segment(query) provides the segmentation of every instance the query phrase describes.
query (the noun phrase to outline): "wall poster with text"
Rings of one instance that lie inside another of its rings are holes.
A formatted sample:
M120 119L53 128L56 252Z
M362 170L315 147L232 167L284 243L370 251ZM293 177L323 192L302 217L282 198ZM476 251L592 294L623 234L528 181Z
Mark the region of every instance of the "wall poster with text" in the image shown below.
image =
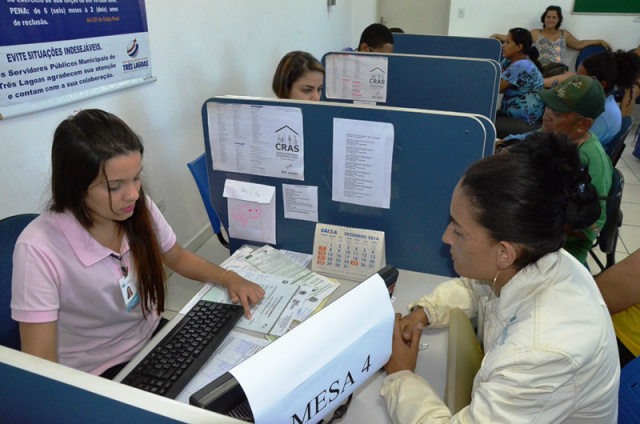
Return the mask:
M156 80L151 74L151 63L145 5L144 0L0 0L0 119L31 113Z

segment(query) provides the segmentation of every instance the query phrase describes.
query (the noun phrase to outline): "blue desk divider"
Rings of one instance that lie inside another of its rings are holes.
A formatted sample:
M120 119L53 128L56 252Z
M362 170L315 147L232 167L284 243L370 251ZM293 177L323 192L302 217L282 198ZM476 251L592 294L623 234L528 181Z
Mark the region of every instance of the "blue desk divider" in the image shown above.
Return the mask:
M81 424L146 423L175 424L187 422L243 423L237 420L191 406L98 377L0 346L0 423L33 424L50 423Z
M367 56L371 55L388 57L387 94L387 101L377 105L448 111L483 115L494 122L498 105L499 84L501 71L499 63L495 60L460 57L427 56L419 55L379 54L353 52L330 52L323 56L322 63L326 67L327 56L338 55ZM352 100L326 99L326 89L323 93L323 100L352 103ZM325 89L329 84L328 79L334 76L329 72L325 72Z
M394 53L445 56L490 59L500 62L502 55L502 46L500 40L489 38L463 37L453 36L403 34L394 34Z
M492 152L494 137L487 138L486 118L466 114L325 102L300 102L288 100L244 98L226 96L207 99L202 108L202 116L211 194L211 198L224 226L228 228L229 220L227 199L222 196L226 179L269 185L276 188L276 247L307 253L312 253L315 222L284 218L282 184L298 184L318 187L318 214L320 222L338 225L385 231L387 263L403 269L442 275L454 275L448 246L442 244L441 237L449 221L449 204L454 187L470 163ZM246 104L261 106L288 106L302 108L304 136L304 181L292 180L213 170L209 137L207 106L211 102ZM387 122L394 125L395 140L393 154L390 210L332 201L332 146L334 118ZM245 243L256 244L256 241L230 238L230 246L232 253Z

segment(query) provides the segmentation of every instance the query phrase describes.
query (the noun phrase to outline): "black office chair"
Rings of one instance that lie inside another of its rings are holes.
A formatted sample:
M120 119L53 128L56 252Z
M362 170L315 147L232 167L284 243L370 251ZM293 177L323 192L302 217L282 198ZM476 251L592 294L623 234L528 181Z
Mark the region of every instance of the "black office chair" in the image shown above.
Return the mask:
M23 230L39 214L22 214L5 218L0 221L0 233L2 236L0 239L0 345L19 350L20 348L19 324L11 318L11 312L10 308L13 256L16 240Z
M621 201L624 184L624 176L618 169L614 168L613 171L612 184L606 202L606 221L593 246L589 252L591 256L598 265L602 271L610 267L615 264L615 254L619 232L623 219L623 214L621 210ZM596 255L593 249L597 247L606 255L606 263L604 266Z
M612 161L612 165L615 167L621 156L626 146L625 140L630 132L633 125L633 121L632 117L628 116L623 116L622 119L621 128L618 134L614 138L610 144L607 153Z
M191 172L196 183L203 201L207 213L213 229L219 241L225 248L229 249L229 243L224 237L221 231L221 223L211 201L207 170L207 165L205 153L204 153L198 157L198 158L187 164L188 167Z

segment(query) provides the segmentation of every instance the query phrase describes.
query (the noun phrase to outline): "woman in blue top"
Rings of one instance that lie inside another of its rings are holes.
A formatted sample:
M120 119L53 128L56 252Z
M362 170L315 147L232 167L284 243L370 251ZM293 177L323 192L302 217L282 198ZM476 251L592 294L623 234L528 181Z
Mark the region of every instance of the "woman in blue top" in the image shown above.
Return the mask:
M503 95L501 106L496 119L497 138L502 138L508 135L529 132L541 126L541 119L544 112L544 104L536 92L544 88L544 80L540 71L541 66L537 59L538 55L537 49L532 46L532 37L530 32L523 28L512 28L509 32L503 45L503 60L501 64L503 70L500 82L500 91Z

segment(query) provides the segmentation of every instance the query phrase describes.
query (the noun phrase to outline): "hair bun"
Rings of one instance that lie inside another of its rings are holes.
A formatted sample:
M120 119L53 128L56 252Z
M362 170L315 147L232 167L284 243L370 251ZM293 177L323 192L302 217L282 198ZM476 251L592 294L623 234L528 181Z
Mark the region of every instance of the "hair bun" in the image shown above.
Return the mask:
M582 230L587 228L597 221L601 213L599 198L596 187L591 182L591 177L588 173L588 169L586 164L580 171L574 180L572 186L568 186L568 202L565 214L565 223L574 230Z

